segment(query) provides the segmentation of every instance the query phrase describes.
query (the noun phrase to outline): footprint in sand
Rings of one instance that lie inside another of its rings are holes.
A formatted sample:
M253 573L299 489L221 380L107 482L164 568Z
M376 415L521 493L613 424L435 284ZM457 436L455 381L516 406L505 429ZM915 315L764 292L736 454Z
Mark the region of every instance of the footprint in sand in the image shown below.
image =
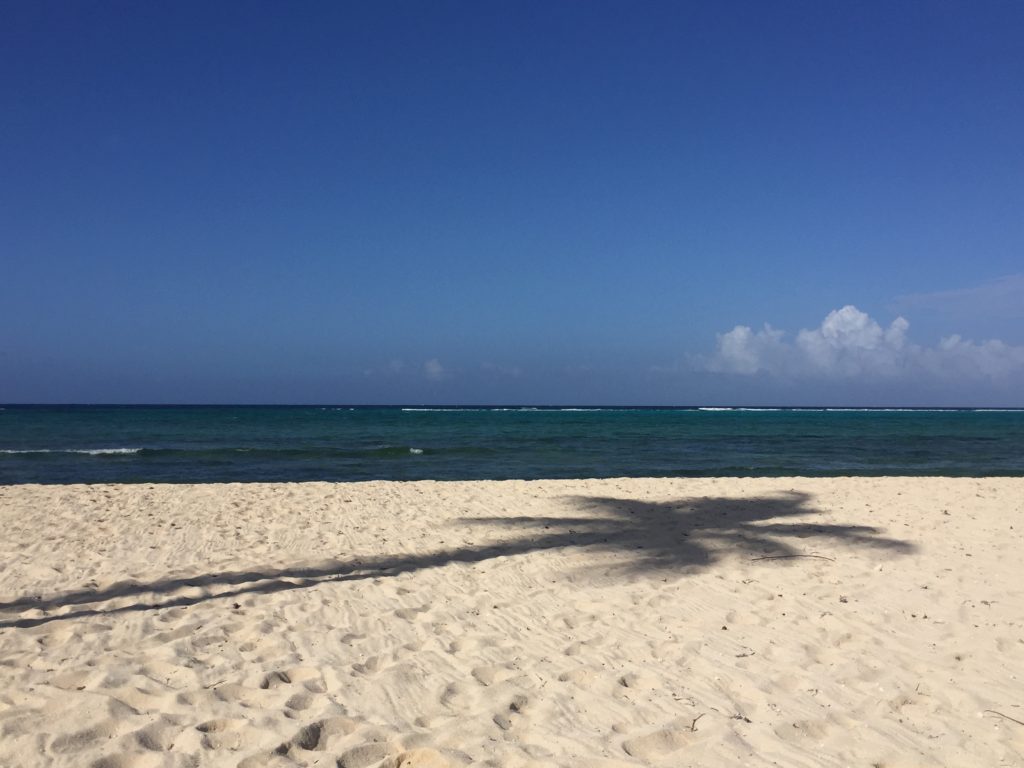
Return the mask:
M659 687L659 680L653 675L646 672L631 672L620 677L618 681L621 687L633 689L654 689Z
M416 608L405 608L399 609L394 612L395 616L407 621L415 621L420 614L428 612L429 610L429 606L423 606Z
M246 720L236 719L220 718L207 721L196 726L196 730L203 734L201 742L203 748L215 751L219 750L236 751L242 748L245 743L243 730L247 725Z
M440 699L440 703L444 706L451 709L463 709L472 701L473 697L471 690L465 683L457 681L449 684L442 693Z
M485 686L490 686L508 679L513 676L512 664L507 664L481 666L474 668L471 672L472 676L481 684Z
M368 675L374 674L380 670L383 665L379 656L371 656L361 663L356 663L352 665L353 672L357 674Z
M90 768L156 768L162 764L161 757L152 753L126 753L114 755L106 756L92 763Z
M688 734L684 731L665 729L646 735L629 739L623 742L623 750L631 756L644 760L651 760L659 758L685 747L689 743Z
M285 702L285 707L295 711L303 711L310 708L317 701L318 695L308 692L301 692L293 695Z
M184 729L169 723L158 721L136 731L134 735L140 746L147 750L158 752L167 751L172 748L176 739Z
M288 673L284 671L274 671L265 676L261 682L259 687L265 690L275 688L281 685L286 685L291 684L292 680Z
M337 768L367 768L378 763L388 757L390 750L387 744L371 742L351 748L342 754L337 761Z
M275 752L279 755L286 755L302 762L302 758L298 751L308 751L320 752L330 750L334 747L335 742L353 733L359 728L359 724L350 718L342 716L336 716L313 722L301 728L291 740L280 745Z
M244 707L259 707L263 702L264 698L259 691L236 683L226 683L213 689L215 697L221 701L239 704Z
M581 667L561 673L558 677L559 681L572 683L584 690L592 686L597 676L596 670L588 667Z
M56 737L50 744L50 749L56 754L71 754L79 752L95 744L104 742L117 736L124 724L112 719L103 721L89 728Z
M572 657L580 654L584 650L585 644L580 641L576 641L567 646L564 651L564 655Z
M450 768L451 763L435 750L428 748L420 748L407 751L397 756L393 763L385 764L386 768Z
M518 694L513 697L506 710L496 713L492 719L495 724L504 731L509 731L523 719L525 710L529 702L528 697L522 694Z

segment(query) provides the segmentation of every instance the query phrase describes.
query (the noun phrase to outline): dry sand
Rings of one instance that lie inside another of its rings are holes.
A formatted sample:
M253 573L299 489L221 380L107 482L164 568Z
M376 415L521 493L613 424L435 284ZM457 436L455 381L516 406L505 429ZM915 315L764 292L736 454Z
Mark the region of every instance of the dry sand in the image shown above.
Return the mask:
M507 482L0 487L0 766L134 766L548 766L1024 766L1024 479L782 478Z

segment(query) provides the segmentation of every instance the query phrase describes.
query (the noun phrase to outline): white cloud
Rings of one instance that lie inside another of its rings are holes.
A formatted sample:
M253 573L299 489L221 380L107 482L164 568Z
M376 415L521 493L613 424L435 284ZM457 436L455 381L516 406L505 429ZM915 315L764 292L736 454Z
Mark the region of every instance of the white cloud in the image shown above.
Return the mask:
M783 339L784 333L765 324L763 330L755 332L746 326L737 326L730 332L718 335L718 353L709 366L712 371L752 374L762 370L774 370L785 366L786 360L790 356L791 350Z
M953 313L976 317L991 317L1005 319L1019 319L1024 317L1024 272L1005 276L974 286L950 290L903 295L896 298L894 304L898 311L911 310L929 312L940 312L947 316Z
M436 357L425 361L423 368L424 374L428 380L439 381L445 378L446 372L444 367Z
M785 333L766 324L763 329L755 331L746 326L737 326L729 332L718 335L716 354L703 366L710 371L748 375L766 373L782 377L853 378L891 379L915 377L1003 381L1015 374L1024 373L1024 346L1013 346L997 340L976 343L956 335L942 339L938 345L929 347L912 344L907 337L909 322L899 316L886 328L851 304L829 313L818 328L800 331L793 340L786 339Z

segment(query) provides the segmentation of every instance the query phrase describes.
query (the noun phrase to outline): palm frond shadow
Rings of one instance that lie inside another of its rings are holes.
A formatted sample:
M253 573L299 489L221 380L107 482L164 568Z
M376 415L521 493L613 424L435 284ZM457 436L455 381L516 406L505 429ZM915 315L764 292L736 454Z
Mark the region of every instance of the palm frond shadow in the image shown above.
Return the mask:
M520 516L463 518L453 522L458 525L513 529L519 535L487 544L447 548L421 554L338 559L323 565L255 569L204 574L146 582L126 581L103 588L90 587L51 596L31 595L0 603L0 617L6 613L68 611L41 616L0 618L0 629L32 627L59 620L188 606L212 600L309 588L326 583L382 578L459 563L472 564L500 557L571 548L624 554L626 570L636 574L709 567L726 555L789 556L809 553L795 545L823 542L895 553L913 552L911 543L880 535L879 530L871 526L824 524L809 520L790 522L785 519L817 514L808 494L793 492L777 496L744 498L712 497L655 502L623 498L579 496L562 498L563 502L587 513L564 516ZM188 589L192 594L173 594Z
M521 516L474 518L466 521L504 526L533 534L534 541L546 542L541 548L572 546L630 554L624 568L635 573L709 566L726 556L795 557L815 553L811 546L856 546L897 553L911 553L913 545L903 540L883 536L877 527L851 524L829 524L812 519L821 511L810 505L811 495L793 491L769 497L707 497L655 502L624 498L577 496L566 499L591 514L560 517L527 517Z

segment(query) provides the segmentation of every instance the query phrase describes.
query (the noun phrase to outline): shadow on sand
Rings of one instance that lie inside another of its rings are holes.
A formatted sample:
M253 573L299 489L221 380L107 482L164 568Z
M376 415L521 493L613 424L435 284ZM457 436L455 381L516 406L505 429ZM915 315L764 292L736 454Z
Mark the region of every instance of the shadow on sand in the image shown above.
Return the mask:
M587 496L562 497L561 501L578 509L578 515L562 516L460 518L454 522L464 526L483 525L517 532L515 536L482 546L471 545L415 555L353 557L314 567L268 568L200 575L149 582L121 582L102 589L85 589L52 596L26 596L0 604L0 614L32 610L46 612L77 606L83 607L60 614L0 620L0 628L25 628L60 620L194 605L204 601L309 588L325 583L381 578L458 563L473 564L496 558L550 550L574 548L625 554L623 567L632 573L705 569L724 557L788 557L818 554L808 544L869 548L880 552L903 553L914 551L909 542L881 536L877 528L859 525L838 525L815 522L813 516L821 512L809 505L809 494L793 492L772 496L746 498L705 497L662 502ZM203 595L172 595L179 590L198 588L209 590ZM125 605L102 607L102 602L139 598Z

